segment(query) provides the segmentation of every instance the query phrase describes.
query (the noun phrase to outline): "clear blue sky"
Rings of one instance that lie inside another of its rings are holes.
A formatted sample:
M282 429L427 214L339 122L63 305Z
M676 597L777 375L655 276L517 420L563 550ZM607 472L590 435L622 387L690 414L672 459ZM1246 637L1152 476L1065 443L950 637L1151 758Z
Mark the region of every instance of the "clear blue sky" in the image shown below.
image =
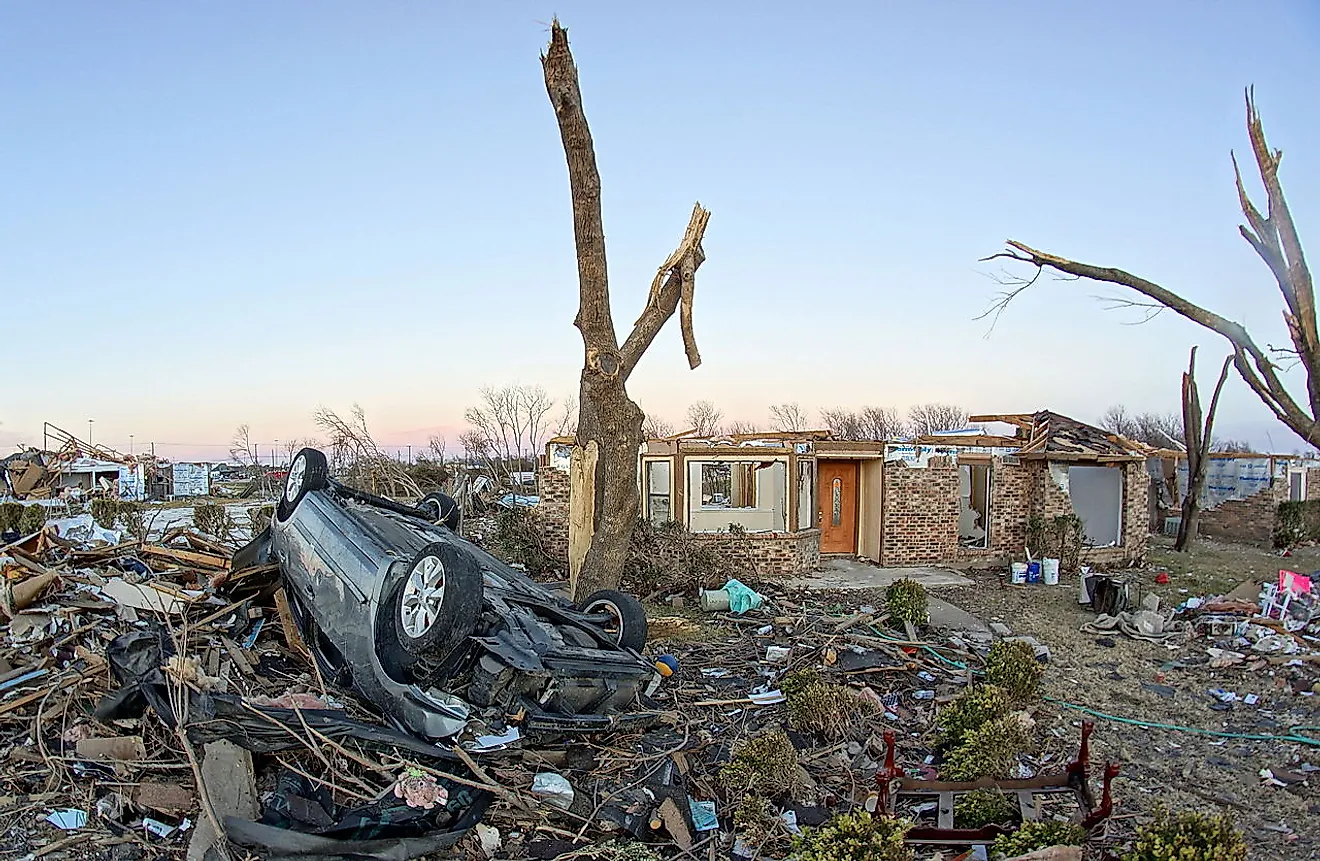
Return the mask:
M114 444L187 443L164 454L217 454L241 421L262 441L310 435L312 410L360 403L385 442L421 442L429 428L453 431L483 385L540 382L557 398L575 391L582 346L572 323L577 293L566 168L538 62L552 14L569 28L600 163L616 326L631 326L655 268L678 241L694 199L713 210L697 292L696 327L705 365L687 371L676 326L661 335L629 387L643 408L677 420L689 402L708 397L731 418L764 420L768 403L795 400L808 407L950 401L984 412L1054 409L1091 421L1116 401L1136 410L1174 410L1188 345L1203 343L1204 364L1216 364L1222 344L1172 315L1135 327L1089 298L1103 289L1083 283L1047 283L1020 298L991 335L974 319L997 289L979 260L1008 238L1151 277L1249 325L1260 341L1283 343L1278 298L1267 271L1241 239L1228 150L1246 151L1242 89L1252 82L1304 240L1320 232L1320 14L1314 2L912 3L559 3L0 3L0 280L5 300L0 444L38 437L44 419ZM1221 414L1225 432L1288 451L1295 446L1234 377Z

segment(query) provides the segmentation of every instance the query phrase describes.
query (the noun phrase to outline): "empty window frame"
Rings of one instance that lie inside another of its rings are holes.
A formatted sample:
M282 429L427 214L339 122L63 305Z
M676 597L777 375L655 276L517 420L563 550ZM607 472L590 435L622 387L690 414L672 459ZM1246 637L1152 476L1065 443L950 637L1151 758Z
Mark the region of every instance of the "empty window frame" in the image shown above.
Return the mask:
M700 466L700 507L704 509L753 509L757 507L756 478L756 469L758 465L754 462L702 462Z
M657 526L673 520L672 501L671 464L669 460L650 460L644 462L645 509L647 518L652 524Z
M972 463L959 464L959 491L960 503L959 526L959 542L962 547L985 549L989 547L990 499L991 470L989 463Z
M1299 501L1305 501L1307 498L1306 475L1305 470L1296 469L1289 472L1289 500L1294 502Z
M815 474L815 461L808 459L798 460L798 500L796 529L803 530L816 527L816 494L817 490Z
M1074 512L1083 521L1083 538L1088 545L1100 547L1121 545L1123 486L1123 469L1116 467L1071 465L1068 469L1068 487Z

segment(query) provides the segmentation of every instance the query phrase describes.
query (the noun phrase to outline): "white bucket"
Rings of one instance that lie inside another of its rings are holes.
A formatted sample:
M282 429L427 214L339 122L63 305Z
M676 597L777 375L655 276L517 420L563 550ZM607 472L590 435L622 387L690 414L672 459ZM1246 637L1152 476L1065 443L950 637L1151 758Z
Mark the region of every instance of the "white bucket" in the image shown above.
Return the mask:
M1045 585L1058 585L1059 581L1059 573L1060 559L1043 558L1042 561L1042 580Z
M1010 566L1011 576L1011 583L1015 585L1020 585L1025 584L1027 575L1027 564L1024 562L1012 562Z

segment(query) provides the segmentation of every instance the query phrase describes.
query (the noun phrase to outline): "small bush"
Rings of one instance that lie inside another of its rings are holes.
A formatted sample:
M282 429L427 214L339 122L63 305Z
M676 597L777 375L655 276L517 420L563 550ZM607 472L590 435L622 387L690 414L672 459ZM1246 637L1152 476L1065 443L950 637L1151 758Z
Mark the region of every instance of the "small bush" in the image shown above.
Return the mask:
M791 726L798 731L818 733L831 737L841 736L862 717L875 712L878 707L873 701L862 698L849 688L824 681L814 670L802 670L790 674L781 682L780 689L785 695L787 709Z
M1242 832L1235 828L1230 818L1225 814L1213 815L1192 811L1173 814L1162 808L1157 810L1155 821L1139 828L1132 851L1124 856L1124 861L1245 861L1248 852Z
M1011 777L1019 755L1030 747L1030 738L1021 718L1017 715L1010 714L987 722L965 736L962 742L949 753L940 771L941 779L953 781L969 781L984 777L1003 780Z
M984 788L957 795L954 806L954 827L964 829L978 829L988 825L1006 823L1013 819L1017 813L1017 808L1005 793L997 789Z
M721 768L718 777L720 783L732 792L744 792L772 796L788 792L797 785L799 761L797 751L782 729L776 729L752 738L735 753L731 760Z
M117 514L116 521L119 526L127 531L138 541L145 540L147 528L147 521L144 507L138 502L123 500L117 504Z
M0 503L0 532L11 532L18 531L23 514L24 507L20 502L9 501Z
M1005 690L1013 701L1020 704L1032 703L1040 699L1040 682L1044 667L1036 660L1034 649L1029 643L1018 640L996 642L990 649L986 663L986 677L988 682Z
M202 503L196 505L193 510L193 524L203 534L223 539L228 537L236 525L224 505L216 503Z
M695 593L699 588L716 588L731 578L746 577L753 568L746 553L747 540L744 530L731 528L728 534L704 534L699 536L687 530L682 523L671 521L656 526L644 518L636 522L630 541L629 555L624 566L623 582L625 590L644 596L662 590L673 592Z
M117 499L101 497L90 501L90 514L97 525L104 529L113 529L117 518L119 504Z
M927 594L923 585L913 580L904 578L891 583L886 590L886 602L885 607L892 621L901 623L906 621L916 625L925 624L929 619Z
M1058 845L1069 846L1080 846L1084 844L1088 833L1080 826L1071 822L1045 821L1033 821L1024 823L1015 833L999 836L992 845L993 858L1010 858L1025 854L1036 850Z
M940 741L949 748L958 746L967 734L979 728L989 721L1003 716L1009 712L1010 702L1007 693L997 686L988 684L964 690L957 698L941 709L937 715Z
M1291 548L1308 541L1314 542L1320 540L1320 501L1287 501L1278 505L1274 531L1272 537L1275 548L1280 549Z
M863 810L854 813L836 815L821 827L805 829L795 840L790 858L794 861L911 861L913 854L903 840L912 823L908 820L872 815Z
M745 795L734 810L733 821L736 832L747 845L758 846L766 843L775 827L777 819L766 799L758 794L750 793Z
M20 518L18 531L24 535L29 535L40 531L44 526L48 518L46 507L36 504L32 504L24 507Z
M247 515L249 519L253 538L270 526L274 515L274 505L264 505L254 508L248 509Z

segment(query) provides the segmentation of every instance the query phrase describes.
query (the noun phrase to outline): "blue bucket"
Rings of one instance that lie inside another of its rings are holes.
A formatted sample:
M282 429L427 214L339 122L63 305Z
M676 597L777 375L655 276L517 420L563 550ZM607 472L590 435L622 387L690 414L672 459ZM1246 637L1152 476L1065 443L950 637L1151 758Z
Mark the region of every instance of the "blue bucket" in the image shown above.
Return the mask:
M1040 562L1036 561L1028 562L1027 571L1027 582L1037 584L1041 582L1042 578Z

